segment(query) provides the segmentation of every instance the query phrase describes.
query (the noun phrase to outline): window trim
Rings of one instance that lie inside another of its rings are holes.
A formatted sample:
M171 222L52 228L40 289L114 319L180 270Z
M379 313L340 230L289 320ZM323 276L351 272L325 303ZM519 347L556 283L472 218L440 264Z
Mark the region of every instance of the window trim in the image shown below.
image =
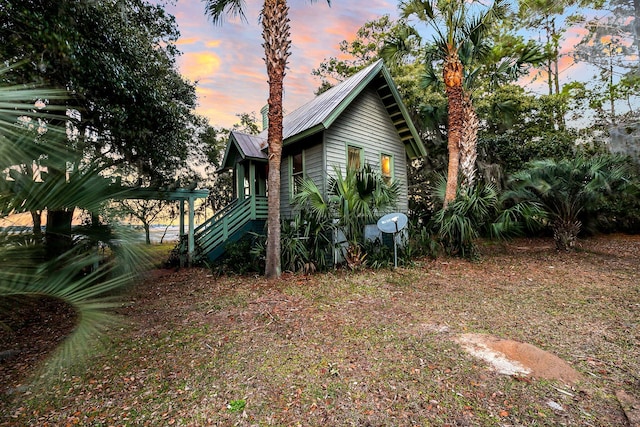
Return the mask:
M356 144L351 143L347 143L346 146L346 169L350 169L349 160L349 152L351 148L356 149L359 151L359 155L360 159L359 160L360 164L358 169L360 169L364 167L365 161L365 154L364 147Z
M293 173L294 158L297 154L301 155L302 171L295 176L300 176L303 180L306 176L306 167L305 150L302 151L292 154L289 157L288 165L289 187L289 198L290 202L293 202L293 198L295 195L295 177Z
M387 177L389 180L388 184L394 181L395 179L395 165L394 156L391 154L382 152L381 154L380 152L380 171L382 178L386 180ZM388 156L389 160L389 174L388 176L384 174L383 167L383 158Z

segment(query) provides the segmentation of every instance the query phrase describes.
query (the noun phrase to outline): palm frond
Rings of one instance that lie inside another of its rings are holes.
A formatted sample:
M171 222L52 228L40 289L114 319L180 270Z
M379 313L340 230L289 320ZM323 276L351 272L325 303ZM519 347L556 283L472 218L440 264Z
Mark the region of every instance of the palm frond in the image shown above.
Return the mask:
M423 90L431 87L436 89L436 90L440 89L443 84L442 80L430 64L428 64L420 75L420 86Z
M246 7L244 0L205 0L205 14L211 19L213 23L219 25L223 23L226 16L230 16L234 18L239 17L241 20L246 21L245 11Z
M49 125L48 119L55 118L57 123L67 119L62 107L46 106L45 110L33 102L65 98L61 91L36 88L23 89L19 87L0 87L0 98L12 101L4 104L0 113L0 167L8 173L0 179L0 216L20 211L83 207L97 210L114 192L102 176L98 166L90 164L83 168L78 166L83 158L82 153L73 149L73 145L66 137L66 128ZM115 320L108 310L115 306L114 291L129 283L137 269L145 269L144 258L131 249L122 238L112 240L114 259L105 262L93 245L78 245L52 259L45 258L42 245L34 239L22 239L18 236L2 235L0 239L0 297L21 301L34 296L58 299L72 307L79 317L73 333L59 349L59 356L51 366L73 361L87 349L91 348L87 340ZM40 174L41 180L35 179L30 168L34 164L45 164L49 166L49 174ZM74 162L74 168L67 167ZM23 116L29 119L20 121Z
M416 30L405 22L401 22L394 33L389 36L384 42L383 46L379 52L380 56L384 60L386 64L392 68L403 63L405 59L414 52L413 40L420 37Z
M294 195L293 200L294 205L310 214L315 221L320 223L327 220L332 215L330 206L324 198L322 194L313 180L306 178L301 181L297 194Z
M605 155L587 158L580 156L559 161L551 160L540 160L529 163L525 169L513 175L509 183L509 190L505 196L517 202L535 202L546 212L553 226L571 226L571 233L577 233L580 229L579 215L583 212L592 209L612 187L614 183L619 183L625 180L626 168L615 156ZM563 236L563 232L557 232L556 235Z

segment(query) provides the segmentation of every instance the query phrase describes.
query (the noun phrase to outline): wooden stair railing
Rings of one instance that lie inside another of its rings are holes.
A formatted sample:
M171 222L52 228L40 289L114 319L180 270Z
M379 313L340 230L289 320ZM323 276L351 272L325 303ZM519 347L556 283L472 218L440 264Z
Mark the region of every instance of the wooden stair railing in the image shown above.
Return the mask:
M197 261L209 256L213 251L224 252L219 250L230 239L234 241L239 239L240 235L252 221L267 219L267 198L263 196L250 196L243 200L236 200L215 215L195 229L195 239L196 245L199 249Z

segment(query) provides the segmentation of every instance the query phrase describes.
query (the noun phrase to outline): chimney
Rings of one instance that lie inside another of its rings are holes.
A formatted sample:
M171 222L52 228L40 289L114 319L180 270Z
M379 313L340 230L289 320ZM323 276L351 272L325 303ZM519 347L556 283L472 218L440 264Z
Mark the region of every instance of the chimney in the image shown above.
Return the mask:
M260 112L262 116L262 129L265 130L268 128L268 112L269 108L267 103L265 106L264 105L260 111Z

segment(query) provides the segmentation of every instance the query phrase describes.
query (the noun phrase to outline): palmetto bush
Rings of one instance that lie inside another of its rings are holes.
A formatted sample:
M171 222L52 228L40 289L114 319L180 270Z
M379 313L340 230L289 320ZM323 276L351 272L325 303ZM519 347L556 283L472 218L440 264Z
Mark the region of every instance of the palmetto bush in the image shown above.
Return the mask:
M76 313L77 322L72 333L59 349L58 356L51 365L72 361L84 351L92 348L87 341L114 320L108 309L116 305L113 291L130 283L145 257L127 244L125 237L111 233L97 235L95 228L83 237L77 234L75 239L78 244L67 251L44 257L43 242L39 236L0 235L0 292L0 310L14 310L34 298L46 298L58 300L70 306ZM5 86L0 88L0 170L5 174L0 180L0 216L4 218L10 214L34 211L42 212L46 209L81 208L95 213L99 212L107 201L118 194L100 174L100 169L92 163L84 161L82 167L76 166L60 176L42 175L42 180L35 180L28 172L29 166L42 161L66 164L73 159L82 159L82 154L71 149L64 126L55 127L47 122L54 116L58 121L65 113L51 115L52 108L43 108L44 100L61 99L67 95L61 91ZM115 242L116 236L119 243L112 245L109 259L101 256L93 242L99 240Z
M327 268L330 255L330 238L324 226L316 222L311 218L299 213L291 220L285 220L282 225L281 246L281 254L283 269L291 271L310 273L317 271L323 271Z
M330 224L319 224L312 218L300 212L291 219L283 219L281 225L281 259L283 271L310 273L326 270L330 256L331 243L329 230ZM263 265L266 254L266 235L254 233L249 252L253 260L261 260ZM227 255L223 261L230 271L243 273L238 267L243 263L229 262ZM246 260L246 250L244 256ZM265 270L262 265L261 270Z
M570 159L554 160L540 160L529 163L526 168L512 175L509 181L509 189L504 196L517 203L530 202L537 204L547 213L557 249L567 250L573 247L582 228L581 215L590 215L607 194L611 193L613 186L626 181L629 177L628 165L623 157L610 155L600 155L591 157L578 156Z
M500 200L494 186L479 184L473 187L459 187L456 198L446 207L437 211L432 219L432 226L439 238L446 253L450 255L457 255L468 258L473 258L477 256L476 240L490 229L490 225L499 214L500 206ZM436 187L439 196L444 200L444 189L446 185L443 178Z
M522 234L527 229L536 229L545 219L545 213L538 204L532 201L523 201L511 204L505 208L505 198L499 193L494 185L481 182L472 187L460 186L456 197L446 208L442 208L435 213L428 226L437 237L446 254L460 256L466 258L474 258L478 256L477 240L481 237L487 237L495 239L504 239ZM440 177L433 189L439 199L444 200L446 183L444 177Z
M314 231L311 235L318 236L344 235L344 240L345 245L342 250L347 263L355 268L363 264L366 258L363 248L365 225L374 223L379 216L395 206L399 195L399 188L396 182L386 183L379 173L373 170L368 164L358 170L349 168L344 175L338 166L334 170L334 176L329 179L328 186L328 196L324 196L313 181L309 179L302 180L299 191L294 197L294 203L300 211L304 221L309 221L313 226ZM314 258L320 256L319 252Z
M584 227L590 231L604 232L607 233L620 232L632 234L640 234L640 165L634 164L630 157L628 160L630 175L630 179L614 183L611 188L611 192L605 195L603 199L599 201L594 208L595 214L583 218Z

